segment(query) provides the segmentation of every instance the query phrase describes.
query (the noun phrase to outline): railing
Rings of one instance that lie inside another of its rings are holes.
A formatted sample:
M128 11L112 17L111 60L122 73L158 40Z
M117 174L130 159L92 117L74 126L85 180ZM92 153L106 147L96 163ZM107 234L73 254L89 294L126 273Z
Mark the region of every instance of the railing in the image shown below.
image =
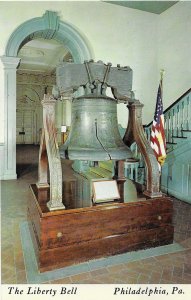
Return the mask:
M145 184L145 180L146 176L145 175L145 163L143 158L140 152L139 151L136 143L133 143L130 148L134 155L134 158L138 160L139 162L135 164L130 165L127 173L129 174L128 178L135 181L136 182L143 184Z
M190 89L178 99L170 106L164 111L164 123L166 139L166 142L172 144L174 143L174 138L179 137L184 137L184 131L191 131L191 89ZM145 126L144 125L146 134L148 140L150 140L152 122Z
M164 111L164 123L167 146L172 144L172 145L176 144L175 138L184 138L184 132L191 131L191 89L190 89L179 98L170 106ZM135 143L131 146L131 150L133 151L135 158L139 159L139 165L137 166L132 165L131 170L128 169L127 176L128 177L138 183L145 184L145 164L140 152L139 151ZM152 122L145 126L144 127L146 136L148 140L150 140L151 132Z

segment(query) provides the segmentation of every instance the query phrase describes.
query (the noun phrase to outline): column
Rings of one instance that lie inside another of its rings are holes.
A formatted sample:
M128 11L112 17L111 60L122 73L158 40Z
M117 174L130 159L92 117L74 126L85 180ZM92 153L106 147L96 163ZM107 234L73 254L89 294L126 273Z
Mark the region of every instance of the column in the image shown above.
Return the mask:
M20 58L14 57L10 57L2 56L0 58L2 62L4 70L4 114L5 118L4 125L4 169L2 179L6 180L9 179L17 179L16 170L16 70L20 60Z

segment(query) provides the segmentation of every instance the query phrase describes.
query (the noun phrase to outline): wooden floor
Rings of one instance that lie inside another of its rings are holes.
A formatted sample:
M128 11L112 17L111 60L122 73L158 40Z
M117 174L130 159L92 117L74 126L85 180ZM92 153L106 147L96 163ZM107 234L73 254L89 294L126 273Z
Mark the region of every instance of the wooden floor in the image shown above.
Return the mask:
M97 270L86 272L79 272L79 274L66 277L50 281L43 283L80 283L93 284L99 283L103 284L112 283L134 284L147 283L191 283L191 226L190 222L191 216L191 205L178 200L174 198L174 212L173 214L175 230L174 240L185 246L185 250L172 254L168 254L142 259L132 262L128 262L105 267L101 266ZM1 262L2 268L2 275L1 282L6 284L23 283L27 283L24 260L21 246L20 231L19 227L20 223L27 220L27 203L26 199L30 199L32 196L29 190L29 184L37 182L37 170L38 150L38 146L30 146L26 145L17 147L18 176L18 180L3 181L2 184L2 249L2 258ZM65 171L64 175L70 180L74 180L70 166L70 162L66 162Z

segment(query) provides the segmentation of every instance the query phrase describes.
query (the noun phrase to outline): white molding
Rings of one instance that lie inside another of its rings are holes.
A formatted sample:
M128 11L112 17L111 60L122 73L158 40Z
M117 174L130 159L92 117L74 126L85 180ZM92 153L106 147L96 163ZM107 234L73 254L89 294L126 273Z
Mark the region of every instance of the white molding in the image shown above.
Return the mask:
M9 179L17 179L16 170L16 69L19 63L20 59L16 57L11 57L1 56L0 58L3 64L4 72L4 115L5 113L4 130L4 168L2 176L4 180Z
M17 57L16 57L0 56L0 58L3 64L4 69L11 69L16 70L17 67L21 59Z
M13 175L15 174L5 174L1 176L0 175L0 180L16 180L17 178L17 174Z

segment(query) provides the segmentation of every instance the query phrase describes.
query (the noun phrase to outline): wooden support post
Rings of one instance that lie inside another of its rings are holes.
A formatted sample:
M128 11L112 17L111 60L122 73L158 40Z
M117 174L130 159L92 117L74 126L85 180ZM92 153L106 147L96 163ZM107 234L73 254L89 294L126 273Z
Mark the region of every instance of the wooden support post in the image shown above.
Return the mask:
M50 210L66 209L62 202L62 172L60 156L58 148L58 145L56 137L55 116L55 105L56 101L52 96L48 95L44 95L44 99L42 100L43 110L43 128L42 132L40 148L39 157L38 180L37 185L38 189L44 188L50 185L50 200L47 205ZM48 171L48 167L49 165L50 179L50 184L48 184L48 177L47 179Z
M157 161L153 151L150 145L148 140L146 138L142 124L142 112L143 104L139 100L135 100L129 103L127 106L129 110L129 119L127 129L123 139L125 144L130 147L133 142L136 142L139 149L144 159L147 169L146 191L143 193L151 198L163 196L160 190L160 174Z

